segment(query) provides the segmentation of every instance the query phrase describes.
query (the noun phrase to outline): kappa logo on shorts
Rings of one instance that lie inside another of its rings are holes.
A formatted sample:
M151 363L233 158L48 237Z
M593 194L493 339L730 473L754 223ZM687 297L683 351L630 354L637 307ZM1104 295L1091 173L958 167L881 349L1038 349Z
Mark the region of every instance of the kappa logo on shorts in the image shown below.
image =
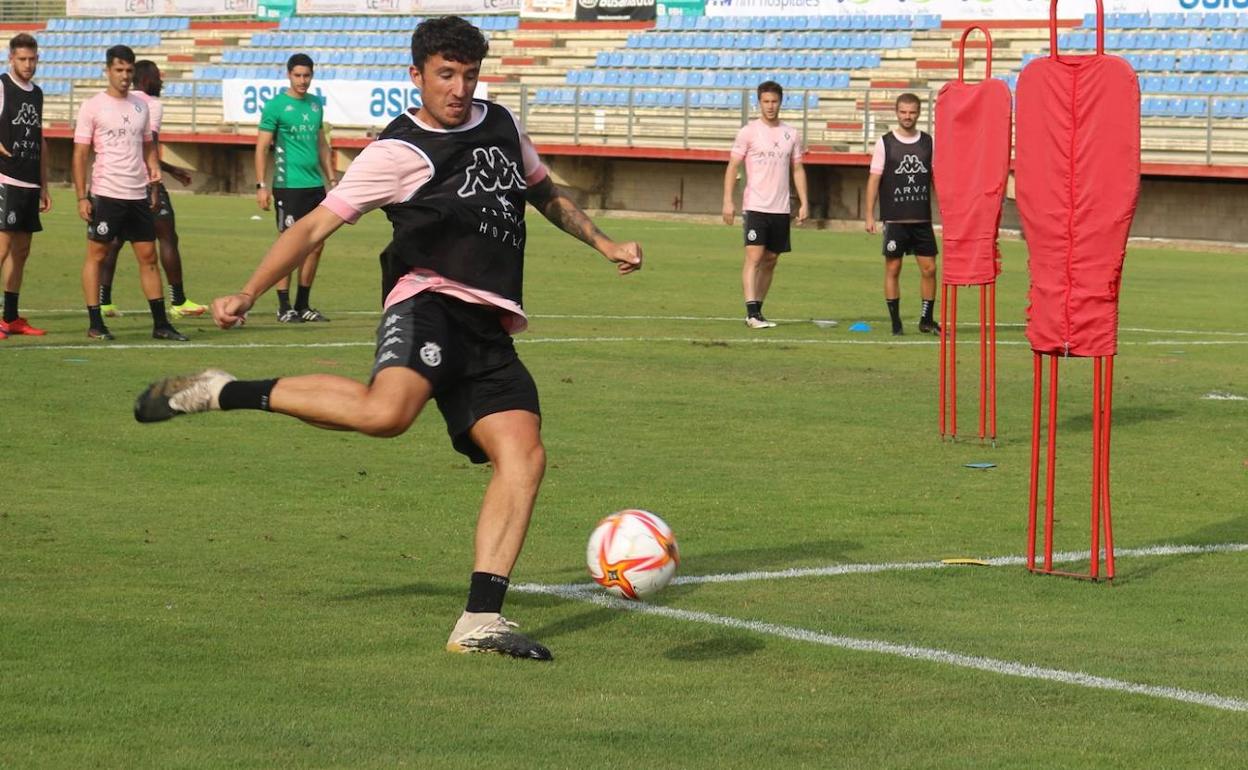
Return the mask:
M109 224L105 221L100 221L96 226L96 233L101 236L109 234Z
M390 314L386 319L383 326L387 328L393 326L399 322L402 318L397 314Z
M895 240L889 240L886 245L886 251L893 252L897 250L897 245Z
M387 347L391 345L397 344L401 344L403 340L400 336L394 335L386 338L382 343L381 347Z
M379 365L391 360L396 360L399 358L397 354L392 351L387 351L377 358L376 364Z
M747 234L747 238L749 241L753 241L757 240L757 233L755 229L750 229Z
M420 358L427 366L434 367L439 366L442 361L442 352L440 346L433 342L426 342L419 352Z

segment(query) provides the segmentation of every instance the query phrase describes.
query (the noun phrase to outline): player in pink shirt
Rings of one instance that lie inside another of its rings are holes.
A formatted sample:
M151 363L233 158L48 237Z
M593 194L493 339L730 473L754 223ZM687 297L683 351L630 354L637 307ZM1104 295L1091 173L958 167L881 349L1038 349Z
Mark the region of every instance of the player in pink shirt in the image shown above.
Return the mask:
M552 180L512 114L501 105L472 99L488 44L479 29L456 15L422 21L412 36L411 81L421 90L422 106L398 117L359 156L323 202L284 231L239 293L214 300L213 316L222 329L240 325L259 297L337 229L375 208L383 208L394 229L394 238L382 254L383 316L378 328L373 373L368 385L342 376L312 375L242 382L218 369L153 383L136 401L135 418L146 423L209 410L257 409L290 415L318 427L392 438L406 431L430 400L436 401L455 448L475 462L489 462L494 466L477 519L474 563L465 607L445 645L450 652L486 652L536 660L551 660L550 650L521 634L500 614L512 569L519 556L545 467L537 388L515 351L511 333L525 327L522 294L526 204L531 204L555 225L594 248L627 275L643 265L640 245L609 239Z
M157 207L154 218L154 227L159 256L169 287L169 309L174 318L203 315L208 308L187 298L185 292L182 261L173 205L166 186L161 182L156 185ZM159 97L164 85L159 67L151 60L141 60L135 63L134 84L130 93L144 101L148 108L150 126L158 157L161 157L160 133L163 119L163 105ZM115 240L110 246L107 258L101 267L101 286L100 299L101 309L105 317L119 316L120 312L112 302L111 290L118 257L124 245L123 241ZM165 162L162 157L160 164L162 173L170 175L184 186L190 185L192 179L190 171Z
M775 81L765 81L757 87L760 117L740 128L731 150L729 162L724 179L723 220L731 226L735 215L734 194L738 170L744 163L746 179L742 208L745 254L742 276L743 290L746 307L746 324L752 328L768 328L777 325L763 317L762 307L772 281L779 254L790 251L790 172L799 198L798 225L808 218L807 182L802 159L801 133L778 118L784 90Z
M188 341L168 321L162 295L161 280L156 254L153 209L155 202L154 187L161 179L158 154L151 130L148 107L144 101L130 93L135 59L132 49L119 44L108 49L106 59L107 89L82 103L75 128L72 167L80 217L87 222L87 254L81 277L89 319L88 338L103 340L115 339L103 320L99 303L100 267L113 240L130 240L139 265L140 280L153 320L153 339ZM91 150L96 155L88 189L87 164Z

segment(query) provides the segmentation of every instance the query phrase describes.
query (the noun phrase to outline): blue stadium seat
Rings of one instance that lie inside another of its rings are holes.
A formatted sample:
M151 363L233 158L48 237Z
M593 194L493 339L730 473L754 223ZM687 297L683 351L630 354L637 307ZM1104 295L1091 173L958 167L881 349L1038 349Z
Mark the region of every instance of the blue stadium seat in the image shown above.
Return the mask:
M1210 107L1209 100L1201 98L1189 98L1184 101L1184 114L1188 116L1205 116Z

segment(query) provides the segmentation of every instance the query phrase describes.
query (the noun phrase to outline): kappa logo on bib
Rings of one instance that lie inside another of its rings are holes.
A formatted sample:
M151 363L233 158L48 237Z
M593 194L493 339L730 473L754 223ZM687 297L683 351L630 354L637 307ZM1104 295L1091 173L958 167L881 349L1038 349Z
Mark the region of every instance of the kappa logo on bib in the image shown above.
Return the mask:
M433 367L439 366L442 360L442 352L439 345L433 342L426 342L419 352L420 359L428 366Z

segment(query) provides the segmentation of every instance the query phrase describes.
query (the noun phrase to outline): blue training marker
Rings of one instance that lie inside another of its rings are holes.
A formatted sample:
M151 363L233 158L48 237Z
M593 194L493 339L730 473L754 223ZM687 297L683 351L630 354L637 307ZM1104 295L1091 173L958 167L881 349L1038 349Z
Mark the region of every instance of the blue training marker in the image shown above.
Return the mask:
M871 328L869 324L862 321L854 323L848 327L849 331L854 332L869 332Z

